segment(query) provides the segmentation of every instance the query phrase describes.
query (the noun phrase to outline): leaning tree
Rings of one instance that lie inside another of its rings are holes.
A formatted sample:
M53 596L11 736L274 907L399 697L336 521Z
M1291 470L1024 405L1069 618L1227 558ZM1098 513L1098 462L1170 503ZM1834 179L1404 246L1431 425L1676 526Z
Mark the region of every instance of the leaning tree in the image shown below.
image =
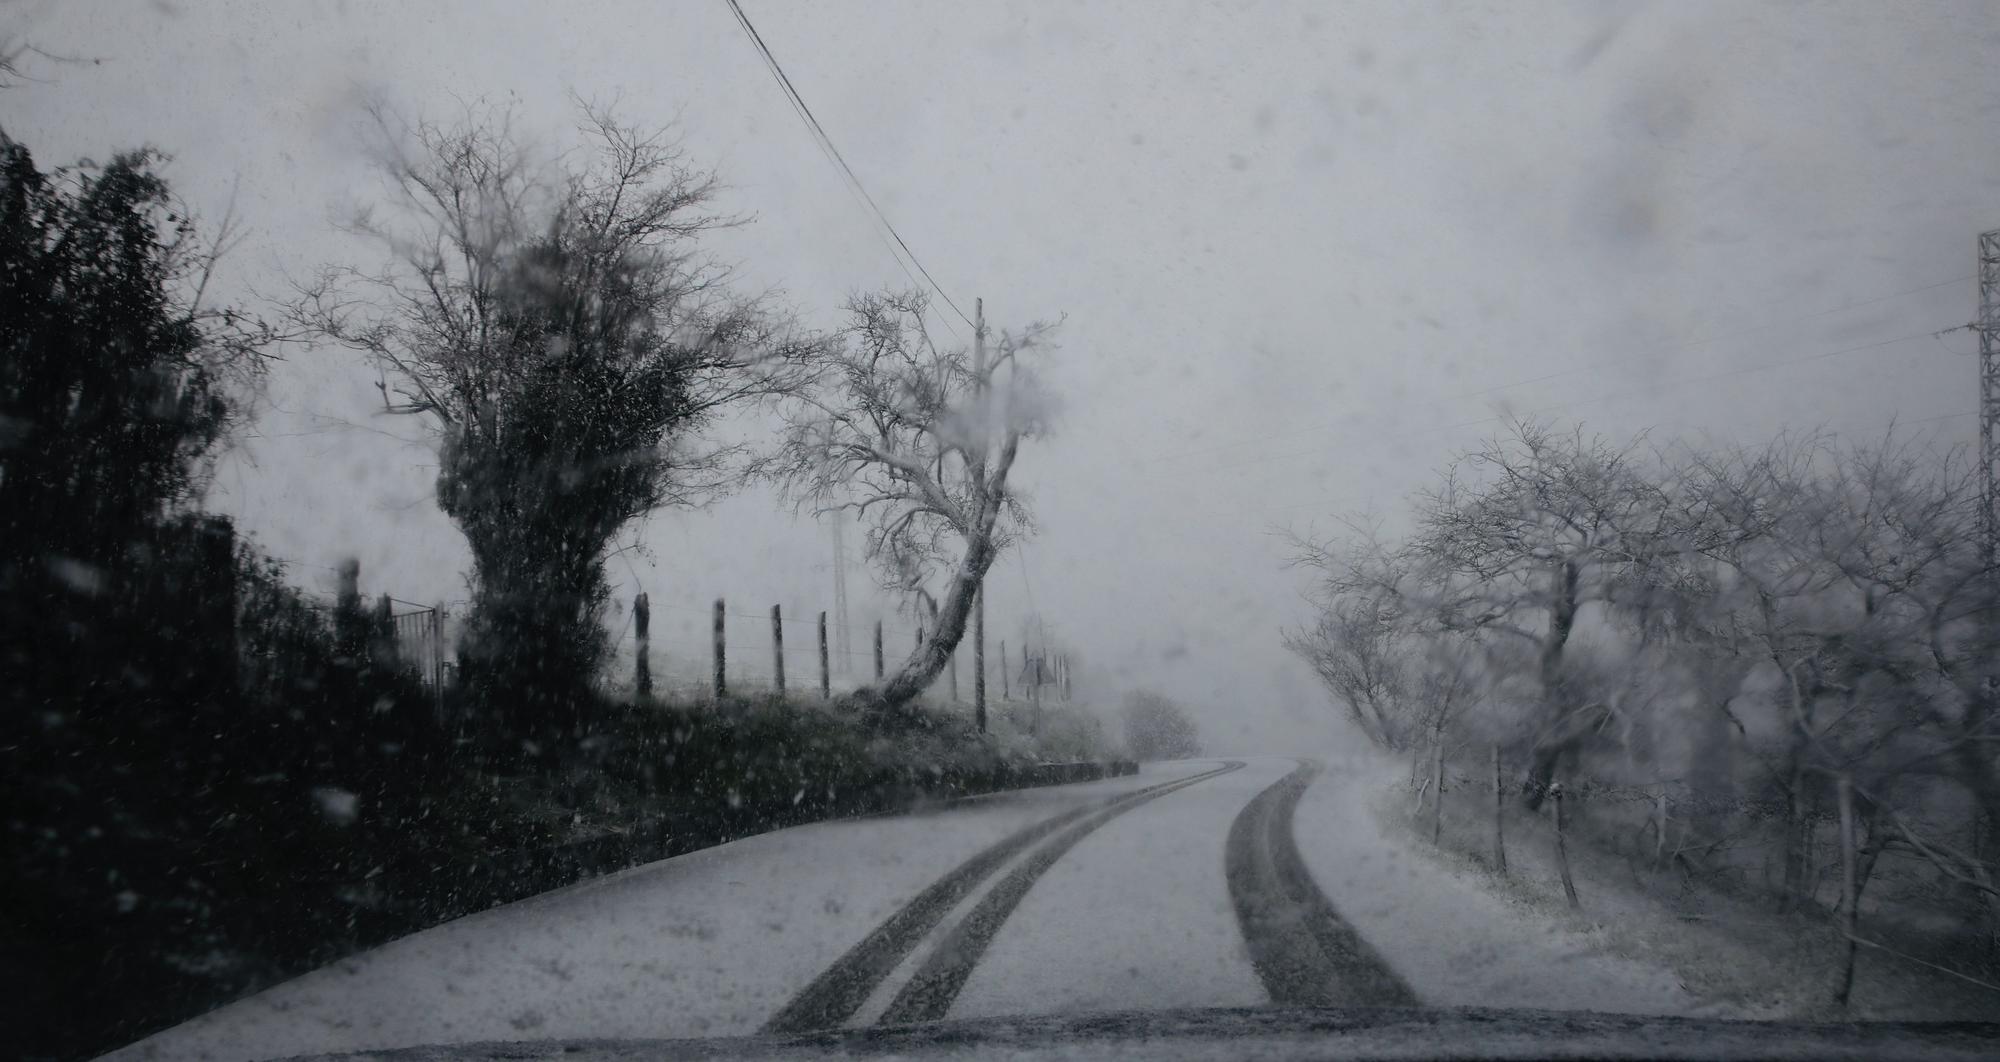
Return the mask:
M849 323L836 346L822 353L812 386L796 390L784 403L785 429L769 472L800 505L819 513L852 513L867 526L865 548L889 588L915 594L936 572L945 572L945 589L924 641L886 682L850 694L849 703L878 712L904 707L938 677L961 640L985 575L1001 552L1031 526L1029 513L1009 480L1022 443L1046 431L1051 402L1020 356L1046 341L1054 325L1037 323L1018 333L1003 333L990 345L976 335L973 349L939 344L925 322L928 301L918 293L888 293L856 297L848 305Z
M355 217L354 228L391 252L381 269L329 268L296 300L296 315L318 334L364 353L382 370L382 399L389 410L430 419L441 455L436 498L467 538L474 565L474 600L459 659L466 679L491 709L526 731L559 732L584 723L571 713L606 649L598 616L607 596L606 549L622 528L661 506L698 503L729 487L735 449L701 444L701 429L732 404L786 391L802 378L811 341L788 339L760 302L730 293L727 271L699 252L699 237L743 219L715 211L716 177L690 164L668 134L625 126L601 108L579 104L586 151L545 162L523 145L504 112L472 109L455 124L402 124L377 109L388 201Z

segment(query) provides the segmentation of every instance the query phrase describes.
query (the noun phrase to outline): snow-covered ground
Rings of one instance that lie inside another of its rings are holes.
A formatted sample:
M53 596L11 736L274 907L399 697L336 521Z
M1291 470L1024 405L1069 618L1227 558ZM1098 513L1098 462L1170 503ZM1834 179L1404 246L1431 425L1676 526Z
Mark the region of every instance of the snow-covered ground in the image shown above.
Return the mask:
M1581 907L1572 911L1563 895L1550 818L1506 806L1507 873L1499 874L1488 865L1493 811L1491 792L1478 785L1451 790L1445 802L1440 845L1431 844L1432 804L1413 817L1411 795L1405 784L1409 765L1377 762L1372 786L1354 800L1373 804L1373 829L1414 868L1422 889L1470 890L1469 905L1506 912L1504 920L1483 913L1476 920L1486 934L1503 921L1548 928L1545 962L1514 944L1502 949L1523 979L1511 990L1531 1004L1560 1008L1568 1003L1538 998L1545 989L1566 1000L1576 991L1565 970L1605 971L1608 1000L1601 1009L1734 1018L1809 1020L2000 1020L2000 994L1904 957L1865 947L1858 952L1850 1001L1844 1008L1833 1001L1846 948L1830 920L1807 912L1782 912L1752 896L1719 890L1676 874L1635 865L1626 855L1593 845L1586 830L1576 830L1567 849ZM1676 1006L1646 1004L1645 979L1634 980L1633 968L1670 972L1686 1001ZM1880 939L1894 930L1863 918L1862 934Z
M1492 890L1478 876L1457 870L1421 848L1422 841L1374 813L1383 795L1392 790L1404 767L1359 755L1330 767L1301 801L1294 824L1301 853L1315 880L1338 910L1429 1005L1595 1010L1642 1014L1690 1014L1700 1005L1666 966L1604 953L1597 942L1537 908Z
M752 1033L785 1001L888 915L966 858L1020 827L1104 797L1198 772L1211 764L1152 765L1135 776L989 796L917 813L822 823L782 830L631 869L453 921L343 960L131 1045L112 1058L238 1060L421 1044L579 1037L685 1037Z
M1233 817L1262 789L1280 779L1295 765L1291 760L1251 759L1244 769L1191 786L1117 817L1084 839L1043 877L1001 931L963 989L949 1015L953 1018L1195 1006L1259 1005L1269 1001L1250 963L1224 881L1224 845Z
M1134 777L984 797L922 812L795 827L645 866L441 925L299 978L122 1050L118 1059L251 1059L303 1053L499 1040L721 1036L752 1033L891 916L964 861L1024 827L1125 794L1216 769L1217 760L1153 766ZM1046 867L991 935L948 1008L952 1018L1262 1004L1269 1000L1233 909L1224 848L1239 813L1298 764L1290 758L1250 758L1243 767L1164 792L1106 818ZM1705 1012L1667 964L1605 950L1601 937L1544 906L1524 901L1379 813L1400 768L1360 752L1331 764L1304 793L1293 824L1301 860L1336 909L1425 1005L1588 1009L1664 1015ZM906 953L848 1023L873 1023L936 948L1000 881L1061 839L1059 832L1006 858Z

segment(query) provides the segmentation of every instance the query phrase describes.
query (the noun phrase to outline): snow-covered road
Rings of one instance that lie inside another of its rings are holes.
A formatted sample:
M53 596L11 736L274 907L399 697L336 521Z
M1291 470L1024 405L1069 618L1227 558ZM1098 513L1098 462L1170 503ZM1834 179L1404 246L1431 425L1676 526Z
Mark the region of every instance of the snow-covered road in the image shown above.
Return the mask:
M908 814L831 822L781 830L597 879L429 929L306 975L123 1049L117 1059L244 1059L425 1044L546 1039L716 1036L928 1019L1284 1002L1386 1004L1481 1002L1447 942L1424 930L1427 905L1464 905L1450 883L1389 896L1357 892L1402 869L1394 843L1367 812L1363 769L1272 758L1150 765L1137 776L990 796ZM1451 931L1491 953L1516 935L1525 951L1547 954L1542 927L1468 929L1461 909ZM1670 986L1644 981L1637 1009L1679 1010ZM1351 924L1345 907L1366 908Z

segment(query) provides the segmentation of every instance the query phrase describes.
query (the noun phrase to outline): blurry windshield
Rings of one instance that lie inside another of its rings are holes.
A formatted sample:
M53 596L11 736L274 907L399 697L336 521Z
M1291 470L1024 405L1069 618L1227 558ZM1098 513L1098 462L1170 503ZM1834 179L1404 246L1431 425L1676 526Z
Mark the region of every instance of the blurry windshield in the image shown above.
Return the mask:
M26 1057L239 1058L496 1041L773 1036L975 1019L1240 1008L1493 1009L1788 1021L2000 1019L2000 441L2000 23L1988 4L875 2L18 3L0 5L0 812L5 847L0 989Z

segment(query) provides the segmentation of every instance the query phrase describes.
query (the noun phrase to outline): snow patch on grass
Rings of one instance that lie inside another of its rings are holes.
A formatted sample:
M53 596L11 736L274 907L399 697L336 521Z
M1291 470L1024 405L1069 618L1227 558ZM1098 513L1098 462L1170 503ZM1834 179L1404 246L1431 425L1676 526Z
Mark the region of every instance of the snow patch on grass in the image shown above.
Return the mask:
M1394 791L1394 769L1359 760L1333 767L1309 790L1299 806L1294 828L1306 865L1336 908L1411 986L1426 1005L1524 1007L1673 1015L1699 1013L1701 1001L1664 965L1621 953L1604 934L1554 917L1528 896L1494 887L1483 869L1465 857L1432 849L1393 822L1380 799Z

